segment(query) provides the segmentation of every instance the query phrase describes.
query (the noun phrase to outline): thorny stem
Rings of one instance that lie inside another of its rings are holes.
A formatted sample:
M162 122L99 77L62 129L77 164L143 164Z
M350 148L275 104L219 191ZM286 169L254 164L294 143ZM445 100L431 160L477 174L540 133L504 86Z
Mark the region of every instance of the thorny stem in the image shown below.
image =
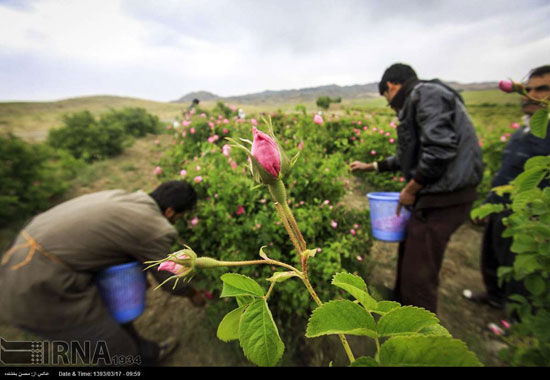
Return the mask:
M275 202L275 206L280 216L292 242L300 255L302 267L302 275L301 277L304 284L312 297L318 306L323 306L322 302L316 293L309 280L307 268L307 262L308 256L303 254L306 249L306 244L304 239L293 215L287 204L282 205L278 202ZM351 364L354 362L355 358L344 334L338 334L341 342Z
M263 264L266 265L275 265L279 266L284 267L301 275L300 271L294 267L288 264L274 260L268 259L261 259L263 260L240 261L218 261L220 267L221 266L231 267L238 266L243 266Z
M269 297L274 287L276 282L274 281L272 281L270 286L268 290L268 291L264 297L264 298L266 301Z

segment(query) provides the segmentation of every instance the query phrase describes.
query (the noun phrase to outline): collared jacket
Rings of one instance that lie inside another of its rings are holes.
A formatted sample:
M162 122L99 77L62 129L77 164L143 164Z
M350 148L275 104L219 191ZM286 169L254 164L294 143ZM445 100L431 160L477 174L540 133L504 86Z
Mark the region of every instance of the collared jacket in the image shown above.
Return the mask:
M482 160L482 154L473 124L459 94L439 81L420 81L416 80L405 84L401 90L402 105L398 110L399 125L397 129L398 140L395 155L390 157L379 163L380 171L395 171L400 170L408 181L412 179L423 185L418 196L451 193L455 193L468 188L475 188L481 182L484 168Z

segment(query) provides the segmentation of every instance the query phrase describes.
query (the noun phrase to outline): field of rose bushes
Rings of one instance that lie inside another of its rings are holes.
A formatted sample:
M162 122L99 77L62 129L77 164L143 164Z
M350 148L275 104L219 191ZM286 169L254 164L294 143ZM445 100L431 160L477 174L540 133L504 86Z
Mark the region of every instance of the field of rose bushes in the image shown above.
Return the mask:
M288 201L309 248L315 248L318 254L311 261L311 280L321 299L335 299L340 293L330 284L333 274L344 271L368 278L369 256L372 240L368 210L350 208L342 198L357 182L348 166L354 160L372 162L392 154L395 148L397 120L390 108L340 107L338 111L308 112L302 105L290 112L283 111L246 115L235 106L218 103L215 108L194 110L176 116L177 122L165 123L163 133L171 137L170 148L164 150L158 161L152 162L151 175L159 182L175 179L185 179L194 183L199 195L199 206L176 226L183 240L199 255L211 256L221 260L250 260L259 258L258 248L262 246L271 259L298 265L298 258L276 212L267 189L256 185L250 174L246 153L232 147L227 138L252 140L252 126L265 131L267 120L271 120L277 139L290 158L299 153L298 161L286 181L288 192ZM308 359L303 343L307 320L315 306L306 292L298 291L299 282L287 281L270 298L270 307L287 348L283 364L306 364ZM520 121L517 105L489 105L470 107L483 152L486 168L484 182L479 186L480 200L489 189L490 180L498 168L503 147ZM85 164L58 150L53 161L31 162L35 166L46 165L44 170L29 174L17 189L21 192L49 182L65 185L45 194L39 205L25 212L37 212L56 199L69 185L74 173L67 175L63 168ZM359 174L364 191L399 191L405 181L399 173ZM204 290L208 298L217 301L222 289L221 275L227 271L222 268L199 272L191 282L194 287ZM209 303L208 319L214 329L224 315L235 305L222 301ZM263 279L271 276L276 268L267 266L251 266L232 270L253 278ZM3 148L2 161L11 163L12 171L5 169L4 177L15 183L19 174L13 162L12 150ZM52 149L28 144L14 137L5 137L18 146L15 152Z
M232 146L227 138L252 140L252 127L267 130L267 121L271 120L275 135L289 158L299 153L299 158L289 177L285 179L289 193L289 202L306 240L319 253L311 261L312 283L319 293L321 299L329 300L338 297L338 290L328 286L334 273L346 271L366 277L372 240L368 211L346 207L342 200L354 180L348 166L351 161L358 159L368 162L379 160L393 153L395 148L397 121L391 110L308 113L298 106L296 113L275 113L246 116L236 108L219 104L217 108L223 112L193 111L182 115L179 121L166 127L168 133L172 135L172 147L165 152L152 173L160 180L185 179L194 183L200 195L199 205L192 216L177 226L186 243L200 256L204 255L230 261L258 259L258 248L263 246L271 259L298 264L298 258L274 208L267 188L256 186L251 176L246 154ZM288 281L281 285L281 290L270 297L270 307L284 341L289 341L290 357L299 357L308 316L315 307L308 294L298 290L302 285L297 282ZM509 125L484 136L480 132L480 142L486 158L486 178L479 191L486 192L489 187L489 181L497 168L502 149L513 130L520 125L513 120ZM405 179L397 173L361 174L366 188L384 191L400 191ZM209 297L217 298L223 288L219 278L227 269L199 271L192 284L204 290ZM267 279L276 267L242 267L235 272L259 279ZM213 328L232 307L226 302L217 302L210 306Z

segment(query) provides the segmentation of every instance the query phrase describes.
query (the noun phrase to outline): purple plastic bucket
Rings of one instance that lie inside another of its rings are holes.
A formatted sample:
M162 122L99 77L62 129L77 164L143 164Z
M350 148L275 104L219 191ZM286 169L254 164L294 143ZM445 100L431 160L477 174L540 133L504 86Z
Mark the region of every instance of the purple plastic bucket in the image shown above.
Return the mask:
M369 201L371 224L373 237L379 240L389 242L399 242L404 240L406 235L406 229L407 223L410 217L410 212L402 206L400 213L400 217L396 215L400 193L396 192L376 192L366 194Z

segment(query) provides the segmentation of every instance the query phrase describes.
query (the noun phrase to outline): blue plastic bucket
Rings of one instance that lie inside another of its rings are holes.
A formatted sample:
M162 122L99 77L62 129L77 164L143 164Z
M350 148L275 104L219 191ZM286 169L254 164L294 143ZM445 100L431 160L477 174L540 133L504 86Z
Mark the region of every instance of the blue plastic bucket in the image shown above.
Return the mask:
M107 268L98 274L97 283L101 297L115 320L120 323L125 323L133 320L143 313L145 307L146 279L145 275L139 262L131 262L124 264L118 265Z
M377 192L366 194L369 201L370 212L372 232L374 237L379 240L389 242L399 242L405 239L407 223L410 217L410 212L402 206L400 213L400 217L396 215L400 193L396 192Z

